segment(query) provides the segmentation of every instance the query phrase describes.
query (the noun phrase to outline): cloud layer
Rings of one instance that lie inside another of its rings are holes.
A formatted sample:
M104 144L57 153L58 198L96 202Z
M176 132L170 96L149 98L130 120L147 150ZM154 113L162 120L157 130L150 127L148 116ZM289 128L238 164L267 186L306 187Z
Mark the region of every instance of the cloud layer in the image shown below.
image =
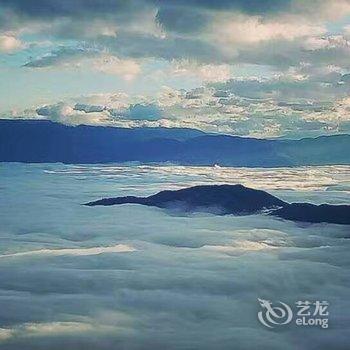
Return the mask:
M348 344L349 317L346 311L349 307L349 232L347 227L334 225L302 225L261 216L237 217L220 217L207 215L173 216L160 209L134 205L88 208L79 203L112 195L148 195L166 188L183 187L196 183L224 182L235 183L243 180L290 200L307 201L349 202L348 167L318 167L286 169L254 169L122 166L70 166L61 164L35 165L8 163L2 169L2 200L0 204L2 234L1 255L13 254L0 259L0 347L5 350L24 349L77 349L102 350L114 348L142 349L232 349L232 344L243 350L266 348L274 350L310 349L310 343L316 349L341 349ZM283 301L293 306L297 300L326 300L330 302L330 329L289 326L273 331L265 329L257 320L258 298Z

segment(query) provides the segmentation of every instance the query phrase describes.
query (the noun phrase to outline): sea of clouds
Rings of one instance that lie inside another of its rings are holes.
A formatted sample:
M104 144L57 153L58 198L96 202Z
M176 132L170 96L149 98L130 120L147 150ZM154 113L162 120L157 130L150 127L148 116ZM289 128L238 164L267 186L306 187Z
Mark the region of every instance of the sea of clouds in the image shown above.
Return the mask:
M204 183L240 183L255 188L266 190L284 200L350 204L349 166L261 169L130 165L80 166L53 164L28 165L22 164L2 164L0 170L1 183L0 188L0 349L94 350L121 349L343 349L349 348L348 331L350 325L349 306L350 282L349 227L340 225L296 223L261 215L239 217L202 214L178 216L160 209L135 205L104 207L84 207L81 203L107 196L130 195L149 195L163 189L173 189ZM256 313L260 310L258 298L285 302L292 305L299 300L327 300L330 304L329 328L301 327L290 324L270 330L259 323Z

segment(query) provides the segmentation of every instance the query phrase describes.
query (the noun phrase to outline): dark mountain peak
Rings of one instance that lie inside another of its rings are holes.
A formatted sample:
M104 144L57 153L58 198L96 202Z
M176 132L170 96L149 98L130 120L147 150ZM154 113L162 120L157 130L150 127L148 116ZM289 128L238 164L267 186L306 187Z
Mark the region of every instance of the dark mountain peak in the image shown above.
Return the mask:
M126 197L108 198L86 204L90 206L99 205L109 205L129 203L134 203L165 208L177 209L187 212L214 212L218 214L236 214L240 215L257 213L263 210L274 209L287 204L266 192L245 187L242 185L205 185L186 188L178 190L167 190L148 197Z
M350 205L332 205L326 204L316 205L308 203L293 203L276 210L272 214L288 220L296 221L300 221L314 223L320 223L325 222L329 223L342 224L350 225Z
M206 206L217 205L225 207L237 205L239 204L240 208L245 207L255 208L277 206L284 204L284 202L264 191L248 188L240 184L235 185L203 185L186 188L178 190L168 191L170 190L162 191L152 196L148 197L148 200L152 202L165 202L177 200L178 201L185 201L194 206ZM252 199L254 199L254 203L252 203Z
M116 205L130 203L169 209L173 209L185 212L209 212L221 215L233 214L236 215L245 215L261 213L265 213L289 220L316 223L322 222L340 224L350 224L350 206L346 205L316 205L308 203L295 203L289 204L270 194L264 191L253 189L252 189L239 184L235 185L207 185L197 186L175 190L166 190L147 197L138 197L132 196L111 198L107 198L87 203L88 206L104 205L102 206Z

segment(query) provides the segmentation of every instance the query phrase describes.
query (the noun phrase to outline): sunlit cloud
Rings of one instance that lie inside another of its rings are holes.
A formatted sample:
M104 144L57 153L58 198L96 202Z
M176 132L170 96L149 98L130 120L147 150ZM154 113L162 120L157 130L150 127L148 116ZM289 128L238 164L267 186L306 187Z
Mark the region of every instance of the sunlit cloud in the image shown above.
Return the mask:
M0 258L18 257L33 256L39 256L43 255L56 256L69 255L80 256L97 255L107 253L117 253L132 252L136 250L132 247L127 245L120 244L113 246L100 247L82 248L74 248L68 249L70 248L58 249L43 249L31 251L20 252L1 255L0 254Z
M11 53L16 51L19 50L24 47L23 43L18 39L16 37L9 34L2 34L2 36L0 32L0 54L1 52L6 53Z

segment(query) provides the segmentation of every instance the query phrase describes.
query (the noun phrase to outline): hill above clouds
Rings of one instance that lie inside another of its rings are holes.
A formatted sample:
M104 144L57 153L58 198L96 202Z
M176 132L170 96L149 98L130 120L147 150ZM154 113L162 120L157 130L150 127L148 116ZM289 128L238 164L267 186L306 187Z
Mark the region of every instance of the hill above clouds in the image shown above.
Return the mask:
M127 204L139 204L149 206L153 206L187 213L204 212L220 215L247 215L264 213L288 220L312 223L329 223L350 225L350 205L316 205L308 203L294 203L290 204L264 191L252 189L241 185L205 185L191 187L173 191L162 191L154 195L147 197L137 197L131 196L111 198L106 198L91 202L85 204L88 206L96 206L100 205L105 206Z

